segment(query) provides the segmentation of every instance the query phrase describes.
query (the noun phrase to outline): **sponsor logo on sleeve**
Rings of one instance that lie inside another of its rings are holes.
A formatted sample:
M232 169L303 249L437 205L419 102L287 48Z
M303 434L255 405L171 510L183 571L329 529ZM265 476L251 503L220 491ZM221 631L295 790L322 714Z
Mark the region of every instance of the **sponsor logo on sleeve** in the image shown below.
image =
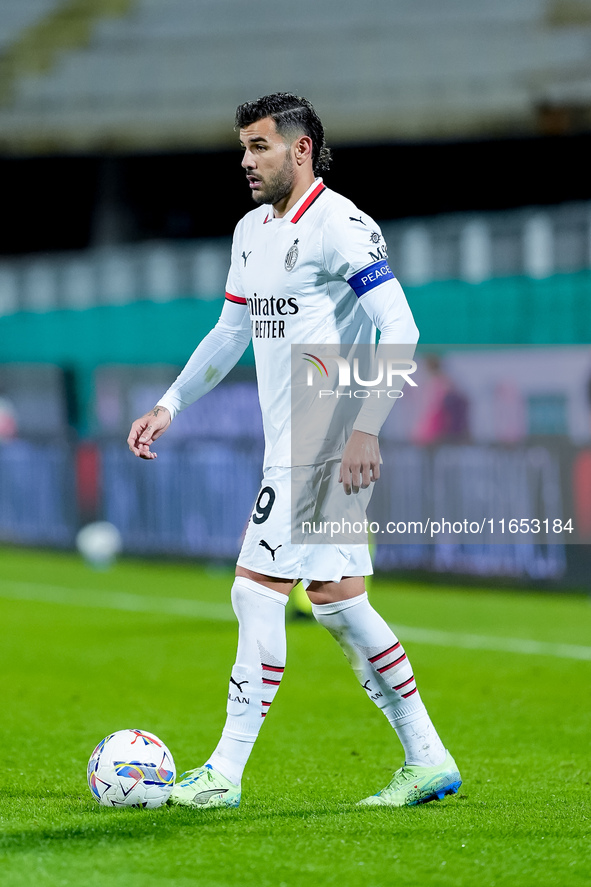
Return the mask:
M371 243L376 245L375 251L369 249L369 254L373 261L377 262L388 258L387 251L387 247L379 231L373 231L370 236Z

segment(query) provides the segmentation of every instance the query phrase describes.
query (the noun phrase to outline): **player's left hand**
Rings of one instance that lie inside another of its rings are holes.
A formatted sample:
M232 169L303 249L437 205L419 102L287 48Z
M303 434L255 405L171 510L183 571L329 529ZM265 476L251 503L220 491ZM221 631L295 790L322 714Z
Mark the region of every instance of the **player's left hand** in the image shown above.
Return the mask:
M342 483L345 494L357 493L361 489L365 489L380 477L380 455L378 437L362 431L354 430L345 446L338 479Z

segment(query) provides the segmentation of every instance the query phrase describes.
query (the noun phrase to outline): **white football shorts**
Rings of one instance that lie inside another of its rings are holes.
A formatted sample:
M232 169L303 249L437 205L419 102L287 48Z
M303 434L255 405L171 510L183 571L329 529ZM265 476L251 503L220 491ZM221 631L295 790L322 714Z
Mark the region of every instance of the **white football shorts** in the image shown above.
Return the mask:
M342 542L343 534L336 532L336 520L325 520L339 515L350 524L362 522L371 496L373 484L367 489L346 497L338 480L339 460L322 466L300 466L293 468L270 468L265 472L253 511L250 517L237 563L244 568L266 575L295 580L301 579L305 588L313 581L339 581L344 576L364 576L372 574L373 570L367 542L367 533L356 533L353 538L365 540L357 543ZM308 543L292 542L292 531L309 518L310 533L297 537L315 540ZM314 541L330 539L333 532L339 541ZM292 498L297 502L292 510Z

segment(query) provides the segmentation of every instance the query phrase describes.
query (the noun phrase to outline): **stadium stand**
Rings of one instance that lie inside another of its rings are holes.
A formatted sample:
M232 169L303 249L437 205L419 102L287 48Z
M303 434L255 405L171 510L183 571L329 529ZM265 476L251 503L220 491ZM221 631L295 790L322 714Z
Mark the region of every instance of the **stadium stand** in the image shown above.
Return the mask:
M591 267L591 204L581 202L551 207L531 207L508 211L477 214L454 214L382 223L392 265L403 285L415 287L442 281L464 281L473 285L497 278L523 276L540 281L558 274L582 271ZM216 299L223 294L230 253L229 239L222 238L179 242L153 242L105 247L74 253L23 257L0 261L0 316L22 311L40 312L64 308L83 309L98 305L122 305L137 301L165 302L180 298Z
M14 62L10 98L0 110L1 144L42 150L49 145L71 149L199 146L228 143L227 109L252 96L280 88L313 95L335 142L398 137L413 138L537 131L541 107L591 104L591 65L588 52L591 6L588 1L508 0L449 0L444 4L431 0L375 0L370 6L331 0L302 0L296 7L262 0L254 17L250 6L231 0L74 0L63 4L20 0L33 21L44 10L45 20L27 28L26 14L7 51ZM19 64L23 56L46 59L41 71ZM69 15L76 27L65 27Z
M4 0L2 7L2 28L0 32L0 50L4 50L12 44L16 42L23 31L30 28L45 17L59 5L59 0Z
M25 0L17 4L11 0L1 8L2 36L0 40L0 99L7 104L14 98L16 84L29 76L44 75L51 69L58 55L74 46L84 45L88 42L95 19L99 16L118 14L127 11L132 0L60 0Z

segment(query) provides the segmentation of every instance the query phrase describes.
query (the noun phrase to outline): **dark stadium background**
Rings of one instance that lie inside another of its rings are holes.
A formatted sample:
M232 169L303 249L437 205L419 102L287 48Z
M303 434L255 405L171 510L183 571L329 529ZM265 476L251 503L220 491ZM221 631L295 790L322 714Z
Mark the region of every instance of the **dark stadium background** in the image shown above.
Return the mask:
M83 249L97 244L96 208L109 209L114 218L112 238L116 242L133 242L157 238L174 239L228 236L251 203L240 166L241 154L236 150L90 155L71 154L42 157L1 156L0 163L3 203L0 242L0 253L10 255L42 251ZM591 199L591 178L588 173L591 138L587 133L500 139L356 145L337 145L333 150L333 164L325 179L329 186L350 198L378 221L455 212L499 210L532 205L548 205ZM233 109L229 109L229 128Z

